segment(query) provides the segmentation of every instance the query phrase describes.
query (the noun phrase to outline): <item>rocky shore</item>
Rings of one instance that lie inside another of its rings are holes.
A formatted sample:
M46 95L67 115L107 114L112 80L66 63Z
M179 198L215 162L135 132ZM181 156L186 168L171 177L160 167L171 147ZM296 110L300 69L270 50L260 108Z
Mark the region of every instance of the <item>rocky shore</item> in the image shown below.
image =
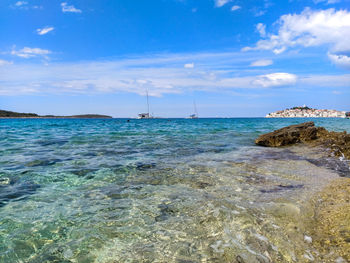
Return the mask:
M322 127L316 127L314 122L306 122L300 124L288 126L260 136L255 140L256 144L261 146L272 147L289 146L298 143L303 143L307 144L311 146L321 146L325 148L331 154L343 158L350 159L350 135L345 132L331 132Z
M350 178L346 178L350 175L350 170L344 177L340 177L330 182L329 185L316 194L310 201L312 215L300 220L304 221L310 235L306 241L313 244L311 244L319 258L324 262L335 262L339 263L346 262L350 262ZM307 122L302 124L292 125L260 136L254 141L257 145L269 147L281 147L296 144L305 144L312 147L319 146L327 150L330 156L336 156L343 160L350 160L350 135L345 132L331 132L322 127L316 127L313 122Z

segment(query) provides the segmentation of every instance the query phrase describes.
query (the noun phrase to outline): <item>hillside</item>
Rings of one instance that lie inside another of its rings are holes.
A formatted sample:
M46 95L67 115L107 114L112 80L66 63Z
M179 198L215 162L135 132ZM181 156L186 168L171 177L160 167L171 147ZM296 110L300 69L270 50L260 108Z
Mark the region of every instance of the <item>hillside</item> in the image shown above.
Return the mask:
M66 116L45 115L43 116L33 113L21 113L3 110L0 110L0 118L112 118L112 117L107 115L91 114L76 115Z
M40 117L39 115L32 113L21 113L9 111L4 110L0 110L0 117L10 117L15 118L32 117Z

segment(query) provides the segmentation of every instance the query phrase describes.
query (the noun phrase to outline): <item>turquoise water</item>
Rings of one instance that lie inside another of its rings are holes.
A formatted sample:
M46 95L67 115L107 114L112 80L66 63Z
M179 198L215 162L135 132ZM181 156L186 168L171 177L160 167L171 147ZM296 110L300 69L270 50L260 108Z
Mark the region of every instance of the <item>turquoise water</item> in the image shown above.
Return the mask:
M324 157L321 152L301 147L272 149L254 146L254 139L259 135L284 126L311 120L307 119L197 119L193 120L177 119L132 120L118 119L99 120L67 119L17 119L0 120L0 262L303 262L308 255L318 255L304 240L305 230L297 219L307 214L304 205L309 196L325 184L339 175L338 164L332 167L332 162L317 162ZM312 119L317 124L336 131L350 131L350 119ZM293 234L288 232L293 226Z

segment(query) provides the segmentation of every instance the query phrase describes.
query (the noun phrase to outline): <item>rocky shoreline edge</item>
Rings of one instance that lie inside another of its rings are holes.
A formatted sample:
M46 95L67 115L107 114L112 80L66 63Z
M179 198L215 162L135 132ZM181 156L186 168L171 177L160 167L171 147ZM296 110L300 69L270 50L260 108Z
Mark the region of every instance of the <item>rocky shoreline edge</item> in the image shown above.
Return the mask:
M324 128L315 126L314 122L307 122L299 124L288 126L260 136L254 141L257 145L269 147L276 147L287 146L299 143L303 143L312 146L320 146L326 149L332 156L336 156L345 159L350 159L350 135L346 131L342 132L336 132L328 131Z
M312 217L307 219L306 225L310 224L309 231L311 235L308 240L312 245L316 252L323 262L335 262L339 263L346 262L350 262L350 177L350 169L348 175L336 179L315 195L310 201L313 210ZM282 147L297 144L305 144L311 147L317 146L323 148L331 156L346 161L350 159L350 135L345 132L331 132L322 127L316 127L313 121L299 124L288 126L260 136L254 141L258 145L268 147Z

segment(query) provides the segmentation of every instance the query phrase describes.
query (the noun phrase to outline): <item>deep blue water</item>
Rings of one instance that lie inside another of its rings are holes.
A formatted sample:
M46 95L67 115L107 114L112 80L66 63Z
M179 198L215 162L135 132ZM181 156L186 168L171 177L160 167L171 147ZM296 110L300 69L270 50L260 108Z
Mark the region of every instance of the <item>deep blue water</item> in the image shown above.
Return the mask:
M98 119L0 119L0 262L229 262L239 256L251 262L266 257L260 243L256 245L251 239L263 240L269 236L269 242L291 242L287 240L280 240L281 231L262 229L255 219L267 215L270 225L284 222L275 221L274 212L266 212L266 207L283 197L286 203L302 201L309 183L313 181L313 170L322 169L286 150L260 148L254 145L254 139L259 135L285 126L311 120L301 119L236 118L232 119L154 119L150 120ZM350 132L350 119L312 119L315 123L330 130ZM264 248L272 258L287 262L292 252L270 244L270 248ZM319 170L327 179L333 176L329 170ZM300 196L298 200L290 192L294 185ZM292 186L283 188L285 184Z

